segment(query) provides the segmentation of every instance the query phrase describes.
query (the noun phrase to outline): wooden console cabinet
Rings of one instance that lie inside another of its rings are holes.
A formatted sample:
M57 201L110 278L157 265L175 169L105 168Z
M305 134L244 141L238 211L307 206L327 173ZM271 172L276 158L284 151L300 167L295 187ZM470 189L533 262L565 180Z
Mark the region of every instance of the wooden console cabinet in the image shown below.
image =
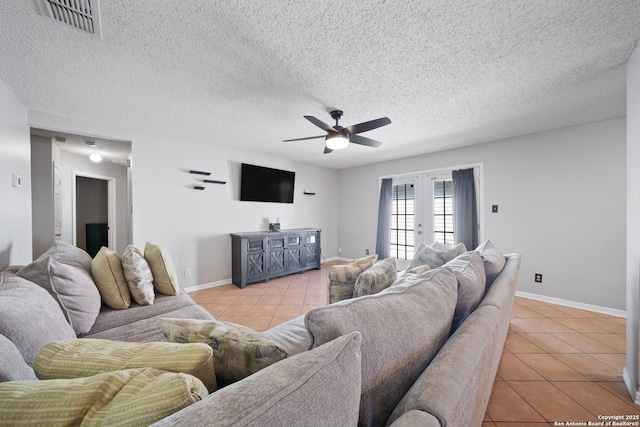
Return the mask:
M262 281L267 281L272 278L303 271L322 268L320 259L321 253L321 230L312 228L303 228L266 232L232 233L232 282L240 288L245 288L247 284Z

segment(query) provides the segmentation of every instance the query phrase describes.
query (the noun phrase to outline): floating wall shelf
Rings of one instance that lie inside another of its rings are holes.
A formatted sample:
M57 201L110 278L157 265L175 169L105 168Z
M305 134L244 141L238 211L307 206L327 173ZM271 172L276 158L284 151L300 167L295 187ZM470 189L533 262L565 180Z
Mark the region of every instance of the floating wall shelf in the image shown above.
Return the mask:
M207 176L211 175L211 172L202 171L196 170L189 170L190 175L191 174ZM203 179L204 184L205 183L222 184L222 185L226 184L226 181L215 180L209 179ZM196 190L203 190L207 187L205 187L201 185L195 185L192 187Z

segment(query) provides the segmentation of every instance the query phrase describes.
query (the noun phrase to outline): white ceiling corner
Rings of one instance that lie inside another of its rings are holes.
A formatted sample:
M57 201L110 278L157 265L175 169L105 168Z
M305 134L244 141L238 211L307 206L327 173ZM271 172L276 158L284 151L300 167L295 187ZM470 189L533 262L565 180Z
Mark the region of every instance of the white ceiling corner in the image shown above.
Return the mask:
M268 154L300 162L339 169L625 115L625 63L640 36L640 3L636 0L497 0L390 1L386 0L232 1L188 0L177 4L169 0L100 0L102 39L43 17L31 1L0 2L0 41L3 47L0 76L28 109L167 135L228 148ZM381 148L354 146L324 156L322 139L285 143L281 140L317 135L324 133L301 116L310 114L332 125L328 112L336 108L344 110L343 126L388 115L393 124L362 135L384 142Z

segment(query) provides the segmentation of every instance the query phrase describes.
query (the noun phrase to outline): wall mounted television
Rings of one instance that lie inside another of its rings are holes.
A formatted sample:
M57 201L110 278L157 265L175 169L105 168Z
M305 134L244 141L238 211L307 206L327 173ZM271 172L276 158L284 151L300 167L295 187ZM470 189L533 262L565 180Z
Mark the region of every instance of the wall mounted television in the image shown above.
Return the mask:
M293 203L295 178L295 172L287 171L242 163L241 174L241 190L240 201L247 201L270 202L285 203Z

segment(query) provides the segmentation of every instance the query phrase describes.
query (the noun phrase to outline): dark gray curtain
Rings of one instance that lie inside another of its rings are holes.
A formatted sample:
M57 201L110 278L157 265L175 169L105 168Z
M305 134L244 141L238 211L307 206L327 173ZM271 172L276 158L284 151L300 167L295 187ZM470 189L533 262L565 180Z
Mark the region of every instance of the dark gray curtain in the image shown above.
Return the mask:
M473 169L469 169L452 171L453 202L454 220L454 227L457 243L463 242L468 250L474 250L478 245L478 232L477 209L476 196Z
M378 255L378 259L384 259L390 257L390 236L391 222L392 200L392 189L393 187L391 178L386 178L382 180L380 192L377 233L376 248L376 252Z

